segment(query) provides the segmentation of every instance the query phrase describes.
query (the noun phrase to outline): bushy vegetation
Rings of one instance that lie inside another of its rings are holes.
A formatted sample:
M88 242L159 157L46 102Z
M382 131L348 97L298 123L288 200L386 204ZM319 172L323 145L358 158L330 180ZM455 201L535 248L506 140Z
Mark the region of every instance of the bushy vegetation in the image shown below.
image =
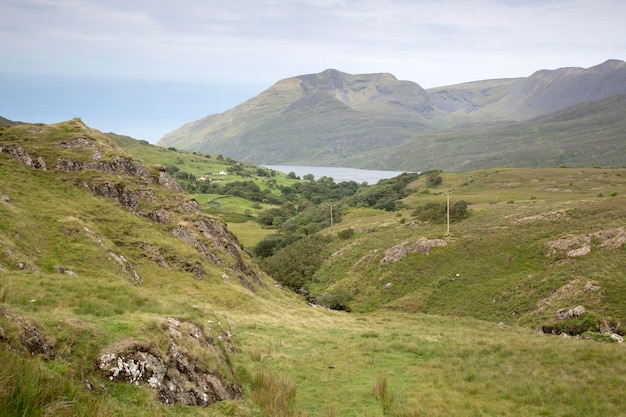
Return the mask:
M271 208L259 214L258 218L262 223L280 228L279 234L288 235L283 237L269 236L258 243L254 250L255 255L263 258L277 253L280 248L284 247L284 242L297 240L294 236L300 237L312 235L332 225L341 223L344 214L353 208L370 208L388 211L395 211L402 207L402 199L416 191L408 187L412 182L419 178L419 174L402 174L391 179L383 180L372 186L363 185L359 186L354 182L343 182L336 185L330 178L322 177L318 182L311 178L302 184L293 187L300 197L297 208L293 205L284 205L279 208ZM347 239L349 232L342 232L342 238Z
M446 222L448 217L448 208L447 203L436 203L432 202L416 208L412 211L412 216L421 221L430 222L441 224ZM450 222L457 222L465 219L469 217L468 203L463 200L460 200L450 204L449 211L449 216Z
M261 262L263 269L283 285L293 290L306 295L312 278L324 260L323 251L328 242L328 238L320 235L316 235L300 239L285 247Z

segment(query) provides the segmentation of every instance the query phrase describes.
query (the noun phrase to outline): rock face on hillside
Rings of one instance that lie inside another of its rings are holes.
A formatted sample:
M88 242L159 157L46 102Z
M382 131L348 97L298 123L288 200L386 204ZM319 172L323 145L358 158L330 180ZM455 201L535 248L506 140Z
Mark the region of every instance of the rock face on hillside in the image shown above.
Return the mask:
M421 239L411 243L407 242L403 242L389 249L384 252L384 257L381 261L382 264L397 262L405 258L409 253L419 253L428 254L430 250L436 247L446 246L448 242L442 239Z
M416 169L440 168L452 164L441 155L453 151L457 168L463 165L471 145L445 146L442 150L434 137L437 133L457 129L456 137L470 141L467 131L484 125L487 132L500 126L544 116L578 105L597 102L626 92L626 63L617 59L589 68L565 68L539 71L525 78L487 80L425 90L414 82L397 80L392 74L348 74L335 70L289 78L279 81L262 93L221 114L214 114L187 124L163 137L158 144L208 153L216 153L258 164L325 165L416 170L406 153L429 154L415 159L430 163L437 161L436 166L421 166ZM532 123L532 130L522 125L515 127L514 138L533 135L540 127ZM502 155L473 155L473 169L484 168L476 159L503 159ZM499 147L498 139L505 135L498 134L491 144L484 148L489 151ZM521 152L529 152L528 143L512 145L519 148ZM585 134L597 141L604 139L595 133ZM517 157L499 163L511 166ZM481 131L476 136L482 139L486 133ZM567 141L567 137L557 137L558 141ZM542 144L554 149L554 144ZM623 131L618 125L614 130Z

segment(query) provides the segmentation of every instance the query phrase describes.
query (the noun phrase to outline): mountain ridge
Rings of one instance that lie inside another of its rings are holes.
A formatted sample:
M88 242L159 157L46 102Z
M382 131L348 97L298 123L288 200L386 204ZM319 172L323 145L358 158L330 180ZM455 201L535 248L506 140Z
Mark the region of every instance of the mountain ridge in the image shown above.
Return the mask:
M210 115L188 123L164 136L157 144L163 146L173 146L196 151L225 154L236 159L262 164L341 165L362 168L409 169L413 163L404 159L394 147L419 143L432 134L451 129L458 129L457 137L462 140L464 124L523 122L577 105L601 100L626 91L626 64L619 60L610 60L587 69L574 67L537 71L528 77L476 81L437 88L425 89L411 81L402 81L387 73L350 75L331 68L317 74L308 74L280 80L262 93L223 113ZM366 157L368 153L391 155L383 165L376 157ZM463 169L459 165L448 169Z

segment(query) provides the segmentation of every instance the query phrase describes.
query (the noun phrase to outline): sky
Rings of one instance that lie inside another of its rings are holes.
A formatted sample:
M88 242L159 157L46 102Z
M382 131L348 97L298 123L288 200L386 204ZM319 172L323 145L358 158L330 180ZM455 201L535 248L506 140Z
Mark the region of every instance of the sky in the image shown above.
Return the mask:
M592 67L610 59L626 60L626 0L184 0L0 0L0 117L29 122L56 123L79 116L90 127L155 142L165 134L190 121L227 110L264 91L280 79L332 69L354 74L389 72L401 80L412 81L427 89L470 81L529 76L537 70L570 67Z

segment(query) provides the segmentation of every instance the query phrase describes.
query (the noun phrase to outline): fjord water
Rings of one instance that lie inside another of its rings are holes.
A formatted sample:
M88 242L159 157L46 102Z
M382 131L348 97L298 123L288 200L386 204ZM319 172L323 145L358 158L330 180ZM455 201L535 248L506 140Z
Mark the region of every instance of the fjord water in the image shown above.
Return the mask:
M305 166L277 165L264 165L264 167L287 174L293 172L300 178L308 174L312 174L316 181L324 176L332 178L337 183L347 181L354 181L358 183L366 182L371 185L376 183L382 179L392 178L403 173L402 171L395 171L373 170L339 167Z

